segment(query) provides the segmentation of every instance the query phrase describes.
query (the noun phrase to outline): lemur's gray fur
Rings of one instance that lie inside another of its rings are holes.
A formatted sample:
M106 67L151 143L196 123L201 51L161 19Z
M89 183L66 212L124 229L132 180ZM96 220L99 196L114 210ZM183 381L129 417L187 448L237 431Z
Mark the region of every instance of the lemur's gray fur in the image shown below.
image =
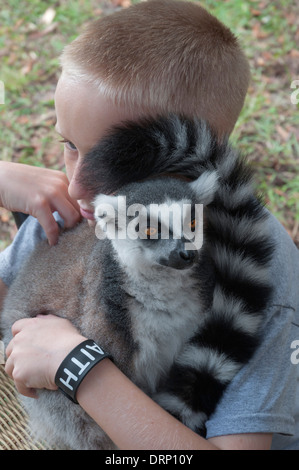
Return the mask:
M53 313L70 319L83 335L96 341L105 350L111 353L116 364L130 379L171 413L195 431L204 436L206 420L213 412L227 385L250 358L258 344L260 327L271 292L268 270L272 249L267 227L267 213L255 196L251 182L251 173L241 157L227 144L218 145L205 123L173 117L124 127L100 142L87 156L87 164L82 169L83 180L96 190L96 179L104 172L110 191L115 179L121 184L126 159L131 160L130 144L136 153L137 142L136 167L129 173L133 182L125 186L114 196L99 195L95 200L95 215L99 225L115 223L101 213L102 203L115 206L126 197L126 207L136 203L148 208L150 204L204 204L203 247L186 252L182 244L187 239L139 239L98 239L85 222L62 235L57 246L50 248L46 242L37 247L10 288L1 316L1 325L6 345L11 337L11 326L17 319L42 313ZM114 449L114 444L83 410L59 392L41 390L38 400L23 398L24 403L30 417L31 426L39 436L60 446L75 449ZM159 162L161 171L194 178L191 182L165 176L145 179L159 174ZM150 165L142 171L142 164L137 158L148 160L156 153L155 169ZM102 164L98 174L95 163L100 159ZM127 215L127 223L133 217Z

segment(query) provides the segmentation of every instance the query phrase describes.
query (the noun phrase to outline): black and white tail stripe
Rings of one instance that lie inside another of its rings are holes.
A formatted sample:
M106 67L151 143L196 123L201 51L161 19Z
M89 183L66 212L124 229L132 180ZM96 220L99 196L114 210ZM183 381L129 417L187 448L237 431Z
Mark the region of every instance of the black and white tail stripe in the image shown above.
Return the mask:
M261 326L267 306L271 297L272 288L269 276L269 263L274 249L267 225L267 212L254 193L252 181L252 174L244 159L227 145L214 149L213 159L207 162L208 172L215 171L218 177L218 187L213 200L205 209L206 223L201 259L198 268L205 287L206 307L207 314L204 323L185 347L175 362L167 380L161 385L161 389L156 398L161 405L198 433L205 435L205 421L213 412L225 389L238 371L251 358L259 343ZM214 170L210 169L213 163Z
M210 164L213 170L213 156L217 147L217 143L204 121L193 122L174 116L153 120L145 120L139 123L125 123L120 127L115 127L90 150L84 158L81 169L78 173L79 183L90 190L91 197L101 193L107 194L115 192L127 184L163 174L178 174L194 179Z
M161 174L177 174L193 179L206 173L205 181L217 181L217 186L213 199L204 210L205 217L204 242L200 255L197 274L201 280L201 297L205 307L205 320L200 328L185 346L175 361L168 377L161 383L155 399L167 410L198 433L205 435L205 421L213 412L225 389L242 366L248 362L259 344L261 325L272 291L269 275L269 265L274 248L267 230L267 212L255 194L252 181L252 173L244 158L226 142L219 144L205 123L197 120L189 120L175 116L135 124L129 124L109 135L90 151L83 163L80 182L90 187L92 192L112 192L128 182L141 180Z

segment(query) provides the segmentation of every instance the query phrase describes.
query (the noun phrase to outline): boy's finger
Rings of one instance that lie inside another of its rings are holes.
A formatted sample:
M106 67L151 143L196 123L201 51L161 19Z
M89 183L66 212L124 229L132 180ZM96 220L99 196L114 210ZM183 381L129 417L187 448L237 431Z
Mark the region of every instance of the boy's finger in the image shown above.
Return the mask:
M72 200L64 200L63 203L57 205L56 210L57 210L64 221L65 227L70 228L77 224L81 219L81 216L79 206L77 202Z
M27 397L37 399L38 397L38 396L35 389L26 387L23 383L17 382L15 382L15 385L19 393Z
M50 208L50 207L46 208L45 208L38 213L37 212L36 217L43 228L47 237L48 241L51 247L57 243L59 234L60 228L54 217Z
M19 320L18 320L13 324L11 329L13 336L14 336L20 332L23 328L24 326L28 324L28 322L32 319L30 318L23 318Z
M5 372L8 376L12 378L13 369L14 365L12 360L11 360L8 355L7 357L4 370L5 370Z
M6 351L5 349L6 363L7 365L8 359L12 351L13 347L12 340L7 346Z

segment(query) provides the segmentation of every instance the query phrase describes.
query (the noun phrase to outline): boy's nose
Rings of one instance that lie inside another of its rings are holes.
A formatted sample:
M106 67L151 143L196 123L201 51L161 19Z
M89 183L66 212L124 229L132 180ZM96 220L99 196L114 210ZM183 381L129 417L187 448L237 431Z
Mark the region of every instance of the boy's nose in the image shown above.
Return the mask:
M87 190L80 185L76 180L76 178L74 174L69 184L68 191L69 194L72 199L79 200L86 199L88 198L88 194Z
M75 162L70 162L66 165L68 180L69 178L69 183L68 192L71 198L76 200L87 199L87 189L85 188L80 184L79 185L78 177L80 170L80 158Z

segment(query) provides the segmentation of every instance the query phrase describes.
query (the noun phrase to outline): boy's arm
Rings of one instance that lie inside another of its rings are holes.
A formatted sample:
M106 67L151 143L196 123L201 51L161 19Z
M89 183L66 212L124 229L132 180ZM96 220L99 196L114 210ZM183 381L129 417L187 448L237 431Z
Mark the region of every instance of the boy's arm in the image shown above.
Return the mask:
M158 405L129 380L110 360L104 359L91 370L78 389L77 398L81 406L99 425L110 437L117 447L124 450L135 449L211 450L225 449L246 450L269 450L271 445L271 434L246 434L230 436L222 436L207 440L199 436L169 414ZM26 319L20 320L13 325L13 332L14 338L8 346L6 353L8 357L5 370L13 378L20 393L35 398L35 388L57 389L55 382L55 374L61 362L70 351L85 339L74 327L69 321L52 315L47 315L32 319Z
M120 449L131 450L151 449L172 450L270 450L273 435L259 433L232 435L215 437L208 440L201 437L177 420L154 402L137 387L109 360L105 359L94 368L86 377L78 389L77 399L82 407L105 431Z
M59 229L52 213L58 211L64 220L66 227L71 227L77 223L80 219L80 213L78 203L71 198L68 193L68 187L69 183L67 177L63 172L16 163L0 161L0 206L4 207L8 210L30 214L37 218L44 229L50 244L56 244L58 237Z

